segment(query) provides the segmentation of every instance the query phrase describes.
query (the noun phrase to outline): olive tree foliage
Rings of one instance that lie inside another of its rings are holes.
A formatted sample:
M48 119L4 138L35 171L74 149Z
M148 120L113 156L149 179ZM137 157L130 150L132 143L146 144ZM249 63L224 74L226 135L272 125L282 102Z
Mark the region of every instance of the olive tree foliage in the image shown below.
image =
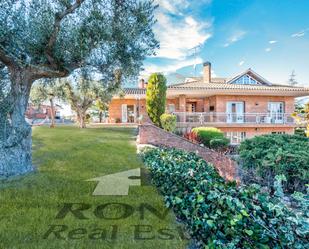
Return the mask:
M2 120L0 130L2 134L0 142L0 175L5 177L25 173L33 170L31 163L31 128L27 123L24 116L28 103L30 91L34 81L47 78L62 78L67 77L80 68L99 72L104 82L119 84L122 79L137 75L141 67L143 59L147 56L152 55L158 44L151 29L155 22L153 13L156 7L151 0L0 0L0 56L1 68L6 71L6 75L9 79L9 84L6 89L1 86L1 92L6 91L6 98L1 97L1 107L6 106L10 108L1 108L0 119Z

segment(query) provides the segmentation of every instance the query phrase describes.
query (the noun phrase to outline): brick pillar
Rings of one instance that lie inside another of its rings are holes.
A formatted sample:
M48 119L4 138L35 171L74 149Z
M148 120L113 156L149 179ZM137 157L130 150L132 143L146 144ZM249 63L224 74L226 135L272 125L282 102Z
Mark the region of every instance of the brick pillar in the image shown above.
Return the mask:
M185 111L186 113L186 95L180 95L179 98L179 111L182 113L180 117L180 122L185 122L186 120Z

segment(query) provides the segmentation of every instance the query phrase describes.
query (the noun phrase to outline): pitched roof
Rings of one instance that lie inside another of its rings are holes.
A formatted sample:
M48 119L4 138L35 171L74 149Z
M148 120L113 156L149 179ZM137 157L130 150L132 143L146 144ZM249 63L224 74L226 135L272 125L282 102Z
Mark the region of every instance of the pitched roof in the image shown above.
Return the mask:
M243 76L248 74L249 75L254 78L259 82L264 85L271 85L271 83L260 75L254 71L250 68L245 71L237 75L231 79L226 82L228 83L232 83Z
M167 88L172 89L184 89L188 90L199 89L232 89L237 90L235 89L252 90L274 90L283 91L281 90L288 91L302 91L306 90L309 91L309 88L300 87L283 85L276 84L268 85L249 85L241 84L219 83L205 83L200 81L197 81L193 82L189 82L181 84L172 85Z
M217 78L219 77L212 78L210 83L204 83L202 77L190 77L185 79L185 82L176 84L169 85L167 88L168 92L176 90L186 91L195 90L212 90L212 92L215 90L226 93L230 90L235 93L235 91L242 93L243 90L247 90L257 93L256 91L260 91L262 95L274 91L277 95L278 93L284 91L287 95L289 91L291 96L304 96L309 95L309 88L307 87L292 86L279 84L273 84L249 68L245 71L230 79L226 78ZM146 89L138 88L125 88L124 91L125 95L146 95ZM234 82L240 78L245 75L248 75L260 83L258 84L238 84Z

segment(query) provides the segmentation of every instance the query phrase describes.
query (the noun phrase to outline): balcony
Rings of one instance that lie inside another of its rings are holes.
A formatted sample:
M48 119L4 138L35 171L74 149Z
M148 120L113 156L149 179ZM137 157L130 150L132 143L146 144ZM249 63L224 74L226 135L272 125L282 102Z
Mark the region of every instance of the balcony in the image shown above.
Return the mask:
M205 125L209 124L214 125L236 126L240 125L242 126L247 125L251 126L262 125L268 126L287 125L295 125L294 119L291 114L285 113L276 113L272 114L268 113L245 113L241 114L233 113L219 113L213 112L209 113L205 112L175 112L173 113L177 118L177 123L180 125Z

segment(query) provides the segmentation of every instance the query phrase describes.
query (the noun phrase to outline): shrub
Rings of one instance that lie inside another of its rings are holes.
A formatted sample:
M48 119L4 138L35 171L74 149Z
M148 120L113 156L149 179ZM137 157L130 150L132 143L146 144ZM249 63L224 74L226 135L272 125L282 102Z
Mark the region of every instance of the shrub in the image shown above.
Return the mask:
M199 142L198 138L196 133L192 131L186 133L182 136L185 138L193 142Z
M200 142L204 144L205 146L210 147L210 141L214 139L223 139L224 137L224 136L223 132L216 128L210 127L196 127L198 128L193 128L192 131L197 134L197 136Z
M309 139L305 137L294 135L264 135L248 139L241 143L239 150L241 160L242 168L248 171L250 176L258 176L253 178L248 178L244 173L244 180L248 182L256 182L265 185L270 186L274 183L274 176L282 174L286 176L287 180L284 185L284 189L289 192L300 191L304 190L305 183L308 183L309 175Z
M166 94L166 79L162 74L156 73L151 75L148 81L146 95L146 109L149 117L154 124L160 127L161 127L160 119L161 115L165 112Z
M306 228L309 224L305 219L299 218L297 212L294 212L283 205L279 198L262 191L258 185L244 186L238 187L233 183L226 183L219 175L215 169L193 153L188 153L174 149L160 149L147 150L143 155L144 162L150 170L153 182L165 197L166 206L171 207L178 218L185 223L187 229L194 240L199 242L201 248L287 248L304 248L307 242L306 235ZM301 199L302 195L297 197Z
M228 147L229 143L229 139L228 139L224 137L225 138L214 139L210 140L210 148L218 150L219 149L226 149Z
M304 128L296 128L295 131L295 135L297 135L301 136L306 137L306 129Z
M176 128L176 124L177 118L175 115L171 114L165 114L167 113L163 114L162 114L160 118L161 124L163 129L170 132L174 132Z

